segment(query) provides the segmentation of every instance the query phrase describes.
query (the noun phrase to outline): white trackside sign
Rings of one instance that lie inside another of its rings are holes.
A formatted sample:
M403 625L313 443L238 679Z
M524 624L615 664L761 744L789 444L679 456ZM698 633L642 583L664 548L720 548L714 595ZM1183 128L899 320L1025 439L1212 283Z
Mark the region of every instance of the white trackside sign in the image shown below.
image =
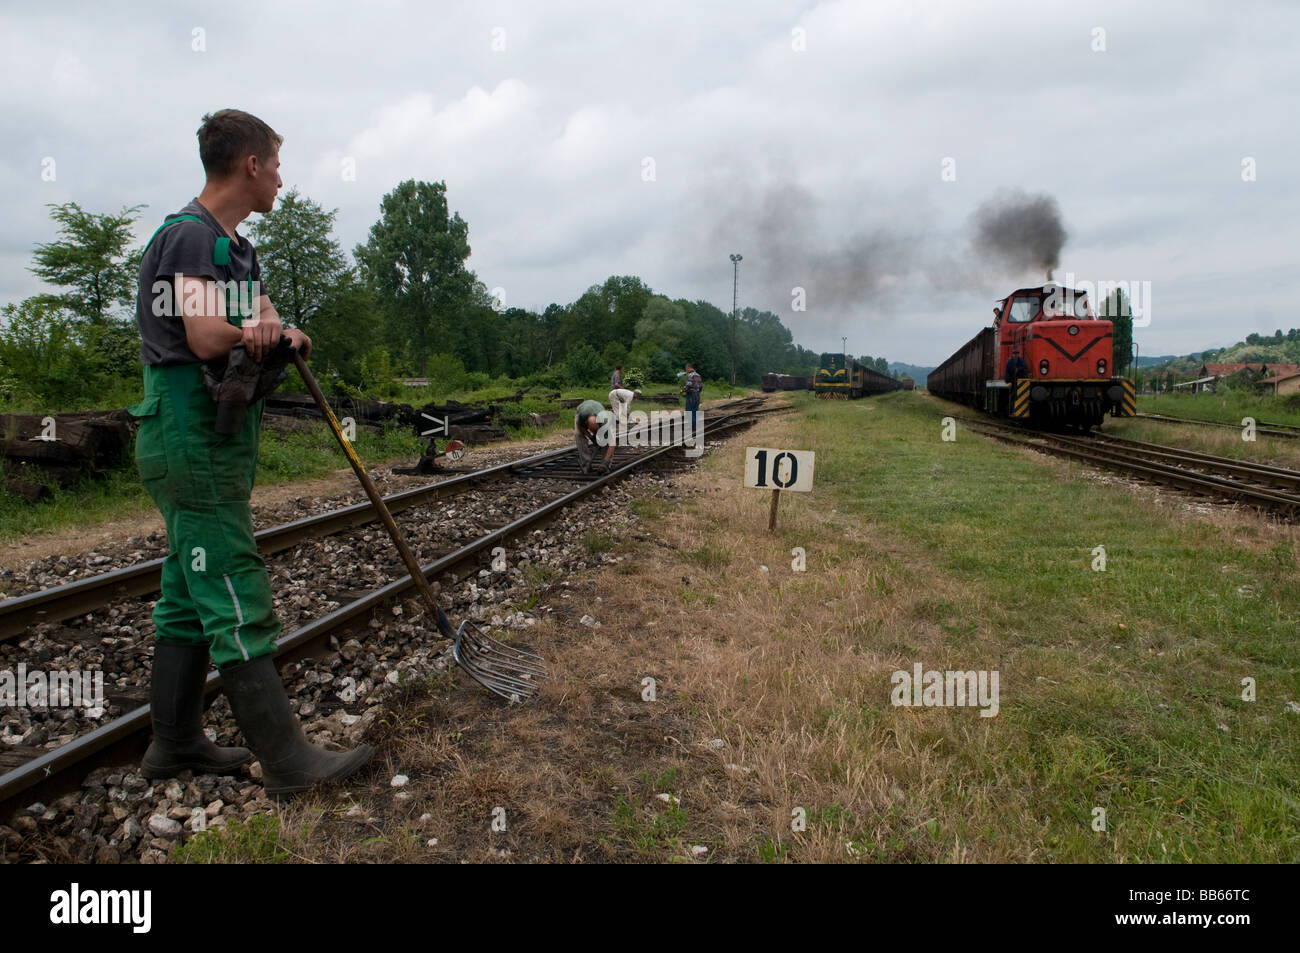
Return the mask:
M815 452L752 447L746 449L745 487L800 492L808 492L812 490Z

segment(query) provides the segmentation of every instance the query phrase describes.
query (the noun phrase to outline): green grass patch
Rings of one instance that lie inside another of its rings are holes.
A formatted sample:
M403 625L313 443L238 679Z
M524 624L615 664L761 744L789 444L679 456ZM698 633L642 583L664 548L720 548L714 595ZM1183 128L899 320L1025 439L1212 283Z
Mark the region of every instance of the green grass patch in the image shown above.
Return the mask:
M714 570L723 568L730 564L732 560L731 554L721 547L706 543L698 547L685 551L684 555L690 562L707 570Z
M1076 464L1069 478L1057 478L1056 464L976 435L959 424L956 442L943 442L937 404L918 395L896 394L864 401L820 404L801 432L801 446L817 452L817 492L842 520L866 523L882 543L892 538L971 594L968 602L925 591L926 578L906 569L889 573L891 585L920 593L909 603L916 622L939 627L947 659L915 657L916 645L874 645L930 667L995 668L1001 672L1001 713L970 732L970 743L944 746L939 766L952 797L939 828L900 831L904 855L925 857L946 842L998 837L1023 846L1023 856L1046 860L1105 862L1284 862L1300 852L1300 803L1293 786L1300 769L1300 718L1288 705L1300 699L1300 588L1295 584L1300 560L1291 541L1247 520L1231 532L1188 514L1144 504L1122 489L1085 479ZM809 571L842 555L834 541L807 543ZM966 821L965 802L973 797L993 807ZM870 721L860 724L861 744L872 744L877 730ZM1107 831L1092 830L1095 807L1106 810ZM1243 701L1243 678L1257 685L1256 701ZM862 835L845 822L846 841Z
M600 555L612 551L617 543L616 539L612 534L599 530L591 530L584 536L583 543L584 550L588 556Z
M1167 393L1156 395L1138 395L1138 408L1140 412L1222 422L1240 426L1242 419L1249 416L1259 421L1300 425L1300 395L1290 395L1278 397L1254 394L1246 391L1229 390L1218 394L1204 393L1199 394Z
M209 829L199 833L173 851L171 858L175 863L201 864L224 863L277 864L286 862L290 857L291 844L287 844L283 838L279 818L268 815L255 815L242 822L238 821L230 823L225 830Z

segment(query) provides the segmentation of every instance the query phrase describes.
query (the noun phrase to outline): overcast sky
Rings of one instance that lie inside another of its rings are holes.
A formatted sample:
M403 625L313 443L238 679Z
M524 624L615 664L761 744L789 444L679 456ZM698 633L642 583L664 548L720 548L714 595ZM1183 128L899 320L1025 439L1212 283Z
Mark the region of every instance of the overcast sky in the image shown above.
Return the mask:
M283 135L282 180L338 214L337 235L347 252L366 238L383 194L405 178L446 181L450 205L469 223L472 270L511 305L535 309L571 300L612 274L635 274L660 293L732 306L732 252L741 253L739 303L775 311L806 347L877 355L918 364L936 364L988 322L993 299L1042 279L1040 272L999 273L971 245L970 214L994 194L1011 188L1055 197L1068 235L1056 277L1151 283L1149 326L1136 331L1142 354L1185 353L1300 324L1296 168L1300 3L743 2L364 3L221 2L9 4L0 15L0 304L46 290L27 270L33 244L55 237L45 204L75 201L97 213L145 203L139 239L201 190L195 133L203 113L232 106L257 114ZM806 311L792 311L795 287L804 289Z

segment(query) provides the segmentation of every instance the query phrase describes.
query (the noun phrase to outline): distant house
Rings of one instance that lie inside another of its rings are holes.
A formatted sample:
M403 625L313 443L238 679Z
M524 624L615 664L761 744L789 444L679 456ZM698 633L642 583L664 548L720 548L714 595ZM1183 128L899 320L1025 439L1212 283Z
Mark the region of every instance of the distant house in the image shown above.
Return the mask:
M1265 365L1265 377L1285 377L1295 374L1300 373L1300 364L1269 363Z
M1265 376L1266 365L1262 363L1204 363L1200 369L1198 376L1202 378L1208 377L1219 378L1246 370L1260 377Z
M1192 393L1200 393L1206 391L1213 392L1212 386L1217 377L1213 376L1206 376L1194 380L1179 382L1172 385L1175 391L1182 390L1186 390Z
M1185 382L1184 386L1193 393L1214 392L1217 381L1240 373L1252 382L1256 382L1267 375L1268 365L1263 363L1233 362L1216 363L1208 362L1201 366L1196 380Z
M1263 378L1258 383L1260 388L1266 395L1281 396L1300 393L1300 367L1293 372L1277 374ZM1285 368L1294 367L1294 365L1275 365L1276 368Z

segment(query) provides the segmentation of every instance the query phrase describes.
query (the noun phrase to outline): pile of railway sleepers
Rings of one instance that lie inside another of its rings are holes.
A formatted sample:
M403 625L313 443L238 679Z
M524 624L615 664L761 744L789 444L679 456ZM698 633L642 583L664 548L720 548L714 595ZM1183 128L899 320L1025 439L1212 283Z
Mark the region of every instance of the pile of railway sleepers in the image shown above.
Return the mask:
M71 486L87 475L99 477L126 462L131 439L130 419L124 410L112 410L44 415L24 414L0 414L0 453L4 486L10 492L32 501L38 501L51 495L50 485Z

